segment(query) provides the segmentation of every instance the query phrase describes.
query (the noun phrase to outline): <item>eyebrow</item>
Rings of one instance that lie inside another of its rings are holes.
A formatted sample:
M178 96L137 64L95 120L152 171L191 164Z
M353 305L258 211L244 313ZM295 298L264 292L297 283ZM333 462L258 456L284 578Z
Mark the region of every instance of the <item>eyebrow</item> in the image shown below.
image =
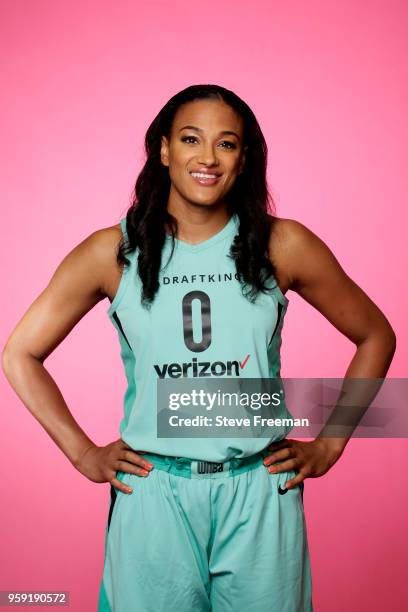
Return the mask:
M195 126L187 125L186 125L179 130L179 132L183 130L184 129L189 129L194 130L199 132L203 132L203 130L202 129ZM225 130L220 132L220 135L232 135L236 136L239 141L240 139L240 138L236 132Z

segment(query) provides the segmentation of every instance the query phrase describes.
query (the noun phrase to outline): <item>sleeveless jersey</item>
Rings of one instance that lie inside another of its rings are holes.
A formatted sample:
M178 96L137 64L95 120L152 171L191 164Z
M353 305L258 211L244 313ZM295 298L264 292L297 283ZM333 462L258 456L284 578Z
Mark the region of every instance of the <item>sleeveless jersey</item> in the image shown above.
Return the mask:
M127 382L124 398L124 415L120 424L120 437L133 449L165 455L215 462L222 462L255 454L276 439L284 438L292 427L285 425L274 437L200 438L165 438L157 436L157 378L199 377L203 371L206 377L280 378L280 354L282 326L289 301L282 293L274 278L267 281L272 288L271 292L259 293L254 304L243 296L234 261L227 256L234 237L239 229L239 218L235 213L222 230L208 239L194 245L176 239L174 251L169 262L173 238L167 235L163 249L159 279L160 287L149 311L141 305L142 284L137 271L137 250L127 255L131 265L124 267L118 289L107 313L117 331ZM126 221L125 217L120 221L123 235L127 240Z

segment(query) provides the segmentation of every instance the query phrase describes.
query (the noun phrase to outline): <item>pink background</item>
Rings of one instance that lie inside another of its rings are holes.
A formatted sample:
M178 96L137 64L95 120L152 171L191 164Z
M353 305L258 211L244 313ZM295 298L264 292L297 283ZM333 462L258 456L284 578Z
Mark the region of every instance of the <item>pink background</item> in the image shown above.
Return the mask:
M1 174L3 291L1 343L46 284L62 258L92 231L118 222L127 209L131 189L143 163L143 135L155 115L173 94L189 85L202 82L217 83L231 89L246 100L258 118L269 146L269 180L279 215L299 220L326 241L346 271L384 311L397 333L398 347L388 377L407 377L406 205L407 201L407 75L408 5L404 0L294 1L165 2L2 0L1 5L1 54L3 62ZM1 506L1 590L70 590L73 611L95 610L102 570L110 488L90 482L77 472L20 401L1 374L1 476L3 499ZM400 612L408 598L407 565L407 440L353 440L339 461L323 478L306 480L305 505L312 564L315 612L372 611ZM116 334L106 315L107 299L89 312L46 362L80 425L98 445L117 440L125 381ZM355 347L297 294L288 292L290 302L284 332L282 376L343 377Z

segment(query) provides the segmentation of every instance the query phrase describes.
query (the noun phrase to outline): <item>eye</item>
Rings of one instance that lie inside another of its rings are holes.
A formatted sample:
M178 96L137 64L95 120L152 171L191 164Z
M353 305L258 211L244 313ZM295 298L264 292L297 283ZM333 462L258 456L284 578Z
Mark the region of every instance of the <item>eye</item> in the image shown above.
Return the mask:
M197 139L193 136L184 136L186 137L182 137L181 140L183 142L185 142L189 140L195 140Z
M236 147L235 143L228 141L222 141L222 143L220 143L228 146L222 148L232 149L236 149ZM181 138L182 143L183 142L186 142L191 140L195 141L198 139L194 136L185 136Z
M235 149L236 149L236 147L235 143L228 141L223 141L225 144L230 145L226 148Z

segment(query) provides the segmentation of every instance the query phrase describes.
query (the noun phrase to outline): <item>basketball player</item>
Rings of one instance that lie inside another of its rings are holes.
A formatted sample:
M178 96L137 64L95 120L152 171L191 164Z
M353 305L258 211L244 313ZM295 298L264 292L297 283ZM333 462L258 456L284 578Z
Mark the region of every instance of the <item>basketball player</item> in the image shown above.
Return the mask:
M3 352L3 369L20 398L73 464L88 480L111 484L107 517L104 566L98 605L99 612L309 612L313 609L310 562L303 504L304 479L324 475L341 456L348 439L319 437L308 443L287 438L288 430L278 430L270 437L203 438L158 437L158 383L216 378L220 382L240 378L279 378L282 327L288 306L287 290L296 291L357 346L345 377L385 377L395 350L395 335L388 321L367 295L347 276L328 247L302 223L270 214L266 179L267 147L257 120L247 104L231 91L215 85L196 85L177 93L156 116L146 135L147 161L137 180L134 201L120 224L95 231L65 257L42 294L36 299L12 333ZM75 422L54 380L42 363L84 315L105 297L111 301L107 313L116 329L128 383L119 439L99 448Z

